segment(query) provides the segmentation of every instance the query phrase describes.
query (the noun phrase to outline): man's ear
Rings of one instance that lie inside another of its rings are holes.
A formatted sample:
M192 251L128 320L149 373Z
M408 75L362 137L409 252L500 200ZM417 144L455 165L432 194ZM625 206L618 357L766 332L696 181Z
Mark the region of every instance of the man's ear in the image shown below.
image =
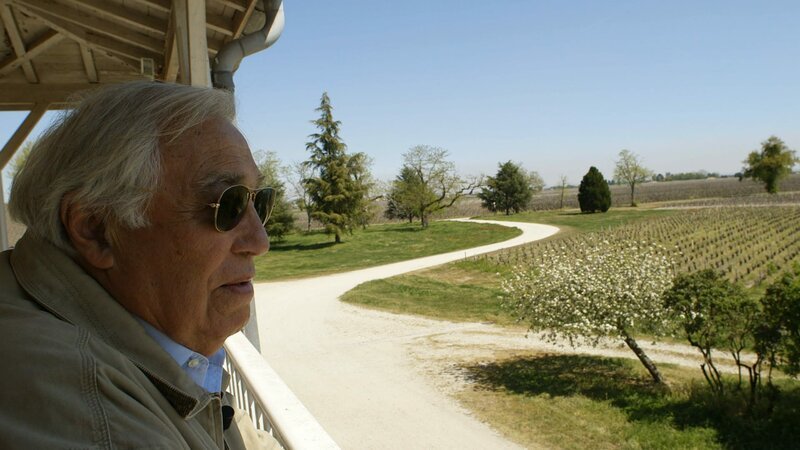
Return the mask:
M91 266L97 269L103 270L111 268L115 262L111 246L107 238L107 225L94 214L89 213L83 208L71 201L71 196L67 195L61 200L60 213L61 221L73 246L82 259Z

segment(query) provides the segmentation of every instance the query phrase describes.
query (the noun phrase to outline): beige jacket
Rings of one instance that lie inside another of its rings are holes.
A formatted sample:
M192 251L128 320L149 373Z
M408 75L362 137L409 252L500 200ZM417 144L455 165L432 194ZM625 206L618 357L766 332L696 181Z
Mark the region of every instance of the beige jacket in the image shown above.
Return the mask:
M14 249L0 254L0 363L3 387L0 396L0 448L43 449L77 448L108 449L208 449L279 448L271 437L255 430L240 410L227 431L223 432L221 405L231 397L207 393L190 379L175 362L105 290L66 254L47 242L33 237L28 232Z

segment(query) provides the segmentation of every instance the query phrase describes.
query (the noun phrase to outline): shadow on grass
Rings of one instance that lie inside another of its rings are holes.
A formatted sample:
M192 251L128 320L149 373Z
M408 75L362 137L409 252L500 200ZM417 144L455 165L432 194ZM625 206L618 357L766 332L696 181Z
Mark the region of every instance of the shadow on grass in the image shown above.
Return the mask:
M415 225L412 224L407 226L395 228L381 229L380 232L385 233L399 233L418 232L426 230L417 224Z
M720 442L725 448L738 449L768 448L772 449L799 448L800 439L800 389L795 388L782 392L771 415L761 411L748 413L742 393L734 391L721 400L712 397L703 383L696 382L679 392L669 392L654 385L648 377L633 372L628 361L583 355L544 355L536 357L526 357L485 364L466 366L468 375L479 389L509 392L518 395L533 396L545 394L551 396L569 396L580 395L593 400L608 402L625 413L630 422L663 423L679 430L696 427L706 427L715 429Z
M301 251L316 250L331 247L337 244L332 241L330 242L326 242L310 244L292 244L294 245L283 244L279 242L274 245L271 245L270 252L293 251Z

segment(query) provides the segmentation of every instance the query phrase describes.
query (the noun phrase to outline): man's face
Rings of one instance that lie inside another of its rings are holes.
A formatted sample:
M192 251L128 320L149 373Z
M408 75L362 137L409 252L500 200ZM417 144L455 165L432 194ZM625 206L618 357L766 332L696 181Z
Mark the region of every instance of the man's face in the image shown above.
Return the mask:
M207 204L216 202L224 189L232 185L241 184L253 189L259 187L260 176L246 141L234 126L221 119L211 119L185 133L174 142L161 145L162 176L160 184L148 208L149 226L135 230L119 230L114 237L114 265L108 272L107 287L115 298L128 310L147 321L177 342L199 353L209 355L219 349L227 337L241 329L249 319L249 304L253 297L254 257L266 252L269 247L268 238L251 202L240 223L228 232L217 232L214 226L214 209Z

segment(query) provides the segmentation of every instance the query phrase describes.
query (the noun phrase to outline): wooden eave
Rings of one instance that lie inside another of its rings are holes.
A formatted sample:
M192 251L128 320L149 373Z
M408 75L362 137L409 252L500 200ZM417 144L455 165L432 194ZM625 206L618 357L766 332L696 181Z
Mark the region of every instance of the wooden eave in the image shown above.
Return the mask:
M36 105L48 104L50 109L63 107L75 92L103 85L135 80L152 79L176 81L179 76L173 15L173 0L0 0L0 110L33 110ZM206 0L205 7L208 57L212 58L226 42L240 37L253 17L258 0Z

